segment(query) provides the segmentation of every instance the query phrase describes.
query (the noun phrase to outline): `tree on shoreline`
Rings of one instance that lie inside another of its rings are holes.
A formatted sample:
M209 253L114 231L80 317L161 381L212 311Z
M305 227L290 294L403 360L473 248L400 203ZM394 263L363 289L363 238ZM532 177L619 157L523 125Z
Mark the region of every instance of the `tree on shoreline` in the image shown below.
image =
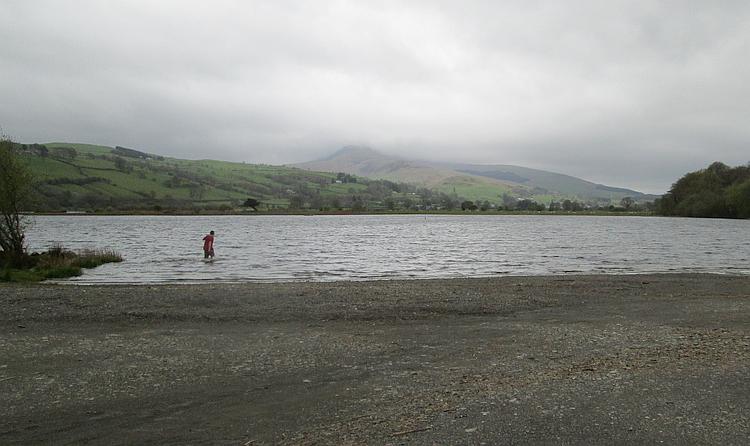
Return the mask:
M0 246L5 261L15 265L21 261L25 252L25 246L24 242L26 222L21 214L23 206L27 204L32 192L32 185L33 177L19 158L15 144L6 137L1 137L0 142Z
M258 205L259 207L260 203L257 199L251 198L247 198L243 204L244 207L249 207L253 209L253 210L257 212L258 211L257 207Z
M671 215L693 217L733 218L750 218L750 165L730 167L720 162L714 162L706 168L698 171L688 173L674 183L669 192L656 201L657 212L662 215Z

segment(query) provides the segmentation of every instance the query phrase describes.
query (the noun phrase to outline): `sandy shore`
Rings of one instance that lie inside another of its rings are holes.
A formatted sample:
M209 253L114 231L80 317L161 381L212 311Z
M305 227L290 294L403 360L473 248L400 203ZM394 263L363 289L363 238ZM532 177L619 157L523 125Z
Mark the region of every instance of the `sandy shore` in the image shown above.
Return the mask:
M750 434L750 277L699 275L636 275L632 276L572 276L450 280L275 284L86 287L43 285L0 285L0 444L395 444L746 444Z

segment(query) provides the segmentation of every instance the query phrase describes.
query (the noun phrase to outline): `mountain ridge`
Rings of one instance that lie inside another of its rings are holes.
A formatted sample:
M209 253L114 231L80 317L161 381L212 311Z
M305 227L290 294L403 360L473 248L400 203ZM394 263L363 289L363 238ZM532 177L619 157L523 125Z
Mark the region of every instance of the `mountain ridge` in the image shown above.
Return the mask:
M526 210L529 206L551 208L551 201L562 203L567 196L576 202L574 194L554 194L540 187L545 174L615 198L629 192L568 177L519 167L512 173L509 166L440 165L388 156L365 147L345 147L319 162L330 172L313 171L287 166L258 165L212 160L186 160L168 157L131 148L58 142L42 144L17 144L20 155L33 175L38 199L29 211L105 210L185 210L193 212L239 209L261 205L264 210L280 209L351 210L452 210L466 206L467 200L473 200L484 209L515 209L522 198ZM579 205L590 204L589 208L612 208L612 198L608 198L604 207L601 197L598 203L579 201ZM353 175L345 172L359 171Z
M314 172L291 167L231 162L206 159L198 160L178 159L120 146L113 147L90 144L57 142L41 144L15 143L18 154L34 178L35 199L27 211L58 212L88 210L96 212L126 211L173 212L223 212L262 208L267 211L278 210L361 211L372 210L452 210L458 208L465 197L391 181L375 180L338 173ZM393 169L401 169L405 165L399 161Z
M476 164L406 159L394 156L390 156L366 146L345 146L328 156L314 161L293 164L289 166L310 170L328 172L342 172L377 179L383 179L408 183L445 190L462 190L461 195L480 200L496 200L506 195L522 198L529 198L548 203L555 200L574 199L597 203L616 202L627 196L637 201L649 201L658 197L631 189L600 184L565 174L518 166L499 164Z

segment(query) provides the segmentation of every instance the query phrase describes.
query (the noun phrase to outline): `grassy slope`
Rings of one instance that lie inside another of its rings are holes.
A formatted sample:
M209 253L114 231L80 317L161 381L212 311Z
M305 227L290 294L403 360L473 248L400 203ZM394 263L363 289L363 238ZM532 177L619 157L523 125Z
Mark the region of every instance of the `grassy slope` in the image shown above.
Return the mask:
M455 192L456 195L476 201L488 201L492 203L501 203L503 193L512 193L512 189L500 182L488 180L482 178L469 176L457 176L453 175L443 179L436 187L439 191L451 194Z
M636 198L652 199L654 198L632 190L608 187L587 181L568 175L511 165L489 165L485 166L473 165L454 165L457 170L481 176L491 176L506 173L514 174L537 187L548 190L547 195L557 198L569 198L596 199L611 200L617 202L627 195ZM545 194L539 194L539 201L544 201L542 197Z
M120 171L116 169L111 147L83 144L51 143L45 145L51 150L62 147L73 147L79 154L73 159L66 159L53 154L46 158L28 154L24 155L25 160L34 174L43 181L64 178L74 180L96 177L108 180L82 184L56 184L43 186L48 191L66 192L78 196L92 194L114 199L127 199L142 200L151 197L157 200L166 199L189 200L195 205L211 203L217 204L243 201L250 196L266 204L284 206L289 202L277 193L299 184L312 189L321 189L324 194L348 193L351 186L359 189L356 185L331 185L332 174L303 171L299 169L279 166L256 165L209 160L186 160L171 158L141 160L137 158L121 157L128 162L130 172ZM189 184L170 186L166 184L176 176L190 178Z
M362 147L347 147L322 160L298 164L299 167L319 171L339 171L374 178L388 179L392 181L412 183L450 193L454 191L459 195L474 200L498 202L505 193L517 197L529 198L548 204L551 200L560 201L567 199L587 201L594 200L618 202L625 196L631 196L637 199L654 199L637 192L624 189L610 188L567 175L510 165L476 165L453 163L436 163L425 161L409 161L386 155L371 149Z
M389 158L371 151L354 151L354 153L344 152L327 160L315 161L299 165L312 171L343 172L375 179L381 179L405 183L415 184L449 194L455 193L460 196L472 200L482 201L487 200L494 203L500 202L503 193L513 193L514 188L506 182L499 180L464 174L448 169L443 169ZM516 190L524 190L524 186L515 186Z
M589 183L573 177L541 171L532 175L529 182L520 184L475 174L447 174L441 170L431 177L424 173L425 180L415 182L450 194L454 189L458 195L474 200L488 200L492 202L498 202L505 193L515 197L530 198L538 202L549 204L550 201L561 201L566 199L586 201L595 200L611 201L616 204L625 196L649 199L655 198L630 191L623 191L597 187L595 183ZM388 175L375 175L374 178L384 178L399 182L411 182L408 172L395 172Z
M186 200L192 202L194 206L236 203L250 197L256 198L266 205L284 207L288 205L288 200L280 197L279 193L300 184L312 190L318 190L323 197L350 196L364 190L366 186L359 184L330 184L334 174L281 166L257 165L211 160L188 160L172 158L142 160L135 158L123 157L132 169L129 173L116 170L111 147L85 144L50 143L45 145L52 151L57 148L72 147L79 153L74 159L64 159L55 155L45 158L27 155L25 159L36 176L43 180L53 180L62 178L79 179L98 177L109 180L79 185L75 184L58 184L44 187L65 192L79 197L91 194L119 200L143 200L152 197L155 201L167 199ZM502 193L511 192L511 188L501 181L468 175L457 175L452 171L406 165L394 175L375 175L376 178L403 181L405 176L418 183L435 190L479 201L501 202ZM175 175L181 173L200 179L201 197L191 196L191 187L170 187L166 185ZM406 199L410 196L395 193L393 199Z
M64 195L75 198L98 197L100 201L90 207L105 208L111 203L131 202L161 204L170 200L196 207L207 206L236 205L251 197L261 201L264 207L287 207L289 191L301 188L319 192L322 198L350 196L361 192L367 187L361 184L331 184L334 174L281 166L257 165L210 160L190 160L157 157L146 160L128 157L121 157L129 163L127 171L117 170L111 147L86 144L46 143L52 154L46 158L36 155L26 154L25 159L35 175L44 182L62 179L82 180L83 184L47 184L40 187L44 194L59 196ZM503 194L526 197L548 204L551 200L574 199L589 196L594 184L572 177L513 166L480 166L489 171L512 172L523 178L531 178L537 186L560 187L562 181L567 192L546 192L503 179L465 173L445 167L432 167L386 158L355 159L363 154L355 153L349 158L339 159L341 171L347 171L346 162L358 163L359 170L370 170L370 177L423 185L431 189L473 200L501 203ZM78 153L74 159L66 159L53 151L63 147L73 147ZM618 192L598 194L609 197L616 202L625 194ZM411 198L405 195L394 194L393 199ZM93 178L100 178L104 181L87 182ZM357 175L366 176L365 172L354 171ZM54 209L75 207L61 205ZM176 176L182 181L174 182Z

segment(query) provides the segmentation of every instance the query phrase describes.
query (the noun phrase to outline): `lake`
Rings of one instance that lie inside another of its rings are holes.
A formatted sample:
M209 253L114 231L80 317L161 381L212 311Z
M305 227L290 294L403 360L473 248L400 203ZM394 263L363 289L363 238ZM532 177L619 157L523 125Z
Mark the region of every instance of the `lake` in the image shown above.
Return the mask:
M484 277L501 275L606 274L668 272L702 272L736 274L750 274L750 221L738 220L600 216L440 215L273 216L253 215L249 216L35 216L26 236L30 251L45 250L57 242L69 249L112 248L121 253L126 261L86 270L83 276L62 282L93 284L122 283L162 283L216 281L319 281L420 278ZM210 264L203 261L202 237L210 230L216 231L216 260Z

